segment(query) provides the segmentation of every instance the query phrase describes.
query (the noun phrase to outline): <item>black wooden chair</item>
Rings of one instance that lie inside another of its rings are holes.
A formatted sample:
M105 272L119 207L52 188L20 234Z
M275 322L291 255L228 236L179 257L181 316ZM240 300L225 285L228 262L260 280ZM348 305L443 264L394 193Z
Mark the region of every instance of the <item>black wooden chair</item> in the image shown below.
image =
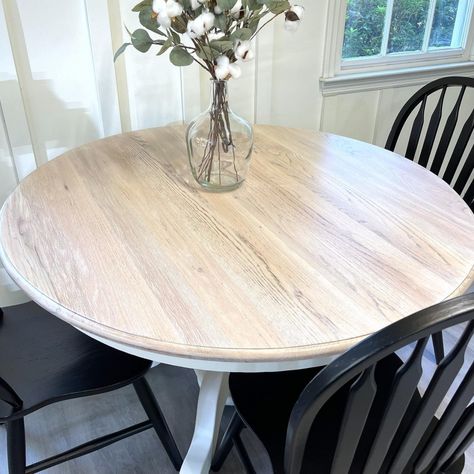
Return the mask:
M385 148L394 152L401 134L407 124L407 120L414 114L414 120L409 136L408 143L404 156L411 160L418 156L418 163L438 175L449 184L461 195L474 212L474 182L469 180L474 169L474 145L470 150L462 167L460 166L474 129L474 101L467 104L469 116L466 122L458 126L459 114L467 88L474 89L474 78L464 77L447 77L431 82L414 94L403 107L396 119L389 135ZM448 108L445 103L447 89L456 90L457 98L453 108ZM436 105L430 118L425 117L427 105L430 100L436 100ZM456 139L451 153L448 157L448 150L454 136ZM443 117L446 117L444 129L440 130L440 124ZM442 174L444 162L448 163ZM456 177L459 168L459 173Z
M436 473L459 474L464 468L464 453L474 438L474 364L470 360L464 376L466 351L474 333L474 294L469 294L422 311L391 325L363 341L324 368L272 374L231 374L230 387L237 412L234 416L214 460L213 469L219 470L234 441L240 450L244 449L239 435L244 423L260 438L268 453L275 473L296 474L304 473L333 474L421 474ZM423 371L422 360L430 335L455 326L461 327L462 335L431 376L424 392L419 389ZM442 414L435 416L455 379L452 389L454 393ZM403 360L399 356L401 350L407 353ZM252 467L247 464L247 472L255 472Z
M151 428L155 429L176 470L180 470L182 458L159 406L144 376L150 367L151 362L121 352L104 345L83 334L33 303L29 303L0 310L0 424L6 425L9 474L35 473L80 456L87 454L130 436ZM102 393L118 389L129 384L133 385L147 416L148 420L109 435L104 436L43 461L26 467L24 417L40 408L59 401Z
M413 160L418 156L418 164L432 171L453 187L456 192L461 195L470 208L474 213L474 180L470 179L474 168L474 145L469 151L463 164L463 157L469 144L474 128L474 100L467 104L465 98L467 88L474 90L474 79L467 77L446 77L431 82L414 94L403 107L396 119L389 135L385 148L394 152L402 132L407 125L408 118L414 116L406 150L404 154L408 159ZM441 335L433 334L433 343L437 362L444 357L444 347ZM447 89L456 90L457 99L453 108L448 108L445 103ZM458 126L459 113L463 104L467 105L469 116L466 122L462 126ZM434 101L434 111L429 119L425 117L427 106L430 100ZM451 152L448 156L448 150L454 137L457 137ZM443 117L446 117L444 129L440 130L440 125ZM444 162L446 166L442 173Z

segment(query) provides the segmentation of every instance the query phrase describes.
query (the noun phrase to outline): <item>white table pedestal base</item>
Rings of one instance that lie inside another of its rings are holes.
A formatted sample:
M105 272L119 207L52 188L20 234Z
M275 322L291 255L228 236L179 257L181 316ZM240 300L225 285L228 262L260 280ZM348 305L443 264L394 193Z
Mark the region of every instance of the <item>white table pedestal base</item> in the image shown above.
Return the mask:
M228 382L229 374L220 372L200 371L196 374L200 382L200 390L197 408L195 429L192 441L180 472L182 474L208 474L210 470L213 456L215 451L220 426L224 409L229 393Z
M221 362L180 358L159 354L107 339L79 328L78 329L91 337L114 348L142 358L155 361L153 365L161 363L192 369L195 371L200 388L193 439L180 472L184 474L208 474L210 469L216 445L223 412L225 405L233 405L228 386L229 374L233 372L275 372L304 369L312 367L327 365L334 359L335 355L325 356L319 356L311 359L256 363L240 362Z

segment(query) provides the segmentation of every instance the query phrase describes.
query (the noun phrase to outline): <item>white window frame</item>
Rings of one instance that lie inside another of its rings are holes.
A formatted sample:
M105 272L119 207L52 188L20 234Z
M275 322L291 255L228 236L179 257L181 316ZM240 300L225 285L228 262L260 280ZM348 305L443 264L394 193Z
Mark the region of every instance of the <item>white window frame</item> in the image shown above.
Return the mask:
M387 83L387 88L397 84L404 85L423 81L425 77L438 75L442 71L443 75L474 71L474 0L465 0L465 24L463 30L463 36L460 40L461 48L441 48L427 49L431 32L431 19L434 14L433 2L430 7L429 16L430 23L425 35L423 48L426 52L414 52L399 53L391 55L342 60L342 56L347 0L329 0L328 16L323 74L321 81L321 87L324 95L331 95L342 92L349 92L353 90L368 90L376 88L375 83ZM385 52L388 44L389 22L391 18L391 8L394 0L388 0L388 6L385 24L382 48ZM417 82L415 79L416 74L421 78Z

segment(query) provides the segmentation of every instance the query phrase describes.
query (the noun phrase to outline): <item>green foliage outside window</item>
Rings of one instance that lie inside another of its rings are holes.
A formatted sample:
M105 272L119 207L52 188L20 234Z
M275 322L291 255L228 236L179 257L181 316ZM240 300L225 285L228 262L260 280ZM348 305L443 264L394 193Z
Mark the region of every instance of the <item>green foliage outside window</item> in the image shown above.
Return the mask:
M450 46L458 9L459 0L438 0L436 5L435 16L430 41L430 46L435 47L441 47Z
M382 43L387 5L387 0L347 0L346 22L343 49L343 58L354 58L375 56L381 54ZM388 37L387 53L413 52L422 50L426 30L430 0L394 0L392 18ZM430 39L428 47L446 47L451 45L458 7L459 0L437 0Z
M388 50L389 53L395 52L418 51L422 49L425 32L426 24L430 2L429 0L395 0L394 5L389 39Z
M371 56L380 54L386 10L387 0L348 0L346 16L346 23L343 50L343 58Z

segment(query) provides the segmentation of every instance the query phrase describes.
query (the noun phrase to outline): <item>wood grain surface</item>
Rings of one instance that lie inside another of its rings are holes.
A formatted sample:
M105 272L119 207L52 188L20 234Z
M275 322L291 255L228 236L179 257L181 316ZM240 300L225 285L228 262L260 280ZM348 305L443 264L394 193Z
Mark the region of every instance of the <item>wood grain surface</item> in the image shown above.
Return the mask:
M77 148L48 163L24 180L4 205L0 225L1 256L7 270L27 293L49 310L74 325L99 336L160 353L182 357L224 361L268 361L293 360L340 353L361 338L413 312L464 292L474 279L474 216L459 196L443 181L411 161L374 146L334 135L258 125L255 130L255 150L248 180L239 190L224 195L203 192L194 184L188 168L182 127L153 129L115 136Z

